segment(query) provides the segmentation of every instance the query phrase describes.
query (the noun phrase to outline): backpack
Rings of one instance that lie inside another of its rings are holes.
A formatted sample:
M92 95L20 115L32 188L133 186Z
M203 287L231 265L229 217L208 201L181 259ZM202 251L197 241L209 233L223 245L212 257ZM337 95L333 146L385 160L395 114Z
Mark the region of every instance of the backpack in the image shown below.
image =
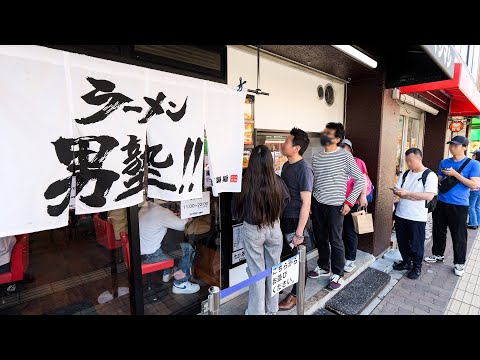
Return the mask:
M370 193L368 194L366 198L368 203L371 203L373 200L374 189L374 185L372 184Z
M429 213L433 212L436 206L438 200L438 196L436 194L433 199L430 201L425 200L425 206L428 210ZM421 177L424 188L425 186L428 175L433 172L433 171L427 168L426 169L422 174L422 177ZM402 187L410 170L406 170L403 175L401 185Z

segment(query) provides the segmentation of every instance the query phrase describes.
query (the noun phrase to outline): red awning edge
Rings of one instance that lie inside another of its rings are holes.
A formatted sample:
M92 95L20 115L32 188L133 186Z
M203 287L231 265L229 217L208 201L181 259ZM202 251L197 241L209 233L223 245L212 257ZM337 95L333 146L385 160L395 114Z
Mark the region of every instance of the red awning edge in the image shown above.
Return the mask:
M477 88L469 73L469 70L461 63L455 63L454 74L453 79L414 85L401 87L399 89L402 94L432 92L430 91L442 90L450 96L450 116L475 116L480 115L480 93Z

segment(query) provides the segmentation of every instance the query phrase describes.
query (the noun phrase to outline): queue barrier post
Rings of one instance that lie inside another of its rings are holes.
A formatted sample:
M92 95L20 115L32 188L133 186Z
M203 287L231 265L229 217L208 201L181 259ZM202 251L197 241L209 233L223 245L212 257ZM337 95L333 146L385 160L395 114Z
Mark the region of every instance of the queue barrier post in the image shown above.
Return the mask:
M297 287L297 305L296 303L297 311L297 315L304 315L304 311L305 289L305 279L306 273L305 275L306 267L306 247L303 245L298 246L299 260L299 271Z
M208 304L208 314L211 315L219 315L220 303L220 291L219 287L215 286L211 286L209 289Z

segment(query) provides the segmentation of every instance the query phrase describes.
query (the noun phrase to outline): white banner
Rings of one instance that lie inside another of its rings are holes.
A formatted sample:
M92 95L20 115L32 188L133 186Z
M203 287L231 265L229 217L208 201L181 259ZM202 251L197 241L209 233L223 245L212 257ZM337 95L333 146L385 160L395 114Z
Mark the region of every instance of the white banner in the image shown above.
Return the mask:
M75 169L77 183L75 208L76 214L86 214L117 209L135 205L143 201L144 169L144 158L146 139L146 125L151 108L145 97L146 69L120 63L74 54L67 54L71 81L73 110Z
M0 143L0 167L3 171L0 180L0 236L16 235L67 226L72 175L76 176L75 214L87 214L133 206L143 201L144 169L148 162L148 197L177 201L201 198L203 190L204 125L206 121L209 146L209 160L212 172L214 194L225 191L240 192L243 145L243 113L245 93L225 85L47 48L38 46L0 46L0 129L2 136Z
M67 97L66 77L64 67L64 56L62 52L35 46L0 46L0 166L1 170L0 183L0 236L5 236L29 233L66 226L68 222L68 210L70 182L70 172L62 162L69 162L64 153L56 153L54 143L72 138L72 128ZM59 202L65 205L58 207Z
M205 124L208 142L210 173L213 185L212 190L215 197L222 192L241 192L242 168L244 144L244 113L246 89L240 92L235 88L216 83L208 82L206 89L206 119Z
M148 197L174 201L194 199L202 197L203 156L204 124L203 118L204 114L204 87L205 81L154 71L148 71L148 96L156 100L158 104L158 111L147 124L148 162Z

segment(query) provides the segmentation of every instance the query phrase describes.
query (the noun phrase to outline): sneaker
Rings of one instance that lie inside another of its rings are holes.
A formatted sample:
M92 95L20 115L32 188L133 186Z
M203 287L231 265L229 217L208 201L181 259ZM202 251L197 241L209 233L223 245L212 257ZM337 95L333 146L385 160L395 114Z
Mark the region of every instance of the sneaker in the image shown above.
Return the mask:
M286 311L291 310L295 305L296 307L296 296L290 293L279 303L279 311Z
M410 270L412 269L412 264L411 262L407 262L403 261L399 263L396 263L393 265L393 269L397 271Z
M198 284L192 283L190 281L180 282L182 283L175 282L173 283L172 292L175 294L192 294L197 292L200 290L200 286Z
M353 271L356 268L355 261L348 260L347 259L344 267L344 271L349 273Z
M248 307L245 311L245 315L249 315L248 311Z
M468 229L477 230L478 228L478 226L472 226L468 225L467 227Z
M414 268L408 273L407 277L410 279L415 280L419 278L421 274L421 269L415 268Z
M443 264L445 257L443 256L432 255L424 258L425 262L430 263L442 262Z
M343 277L339 276L340 275L333 274L330 278L329 288L332 290L336 290L340 289L344 282Z
M170 269L165 269L163 272L163 281L164 283L168 283L174 276L174 274L177 270L177 268L168 268Z
M317 266L313 271L309 271L307 275L309 278L314 279L318 278L322 276L327 276L331 273Z
M464 264L455 264L454 267L454 271L457 276L461 276L463 275L465 270L464 269Z

